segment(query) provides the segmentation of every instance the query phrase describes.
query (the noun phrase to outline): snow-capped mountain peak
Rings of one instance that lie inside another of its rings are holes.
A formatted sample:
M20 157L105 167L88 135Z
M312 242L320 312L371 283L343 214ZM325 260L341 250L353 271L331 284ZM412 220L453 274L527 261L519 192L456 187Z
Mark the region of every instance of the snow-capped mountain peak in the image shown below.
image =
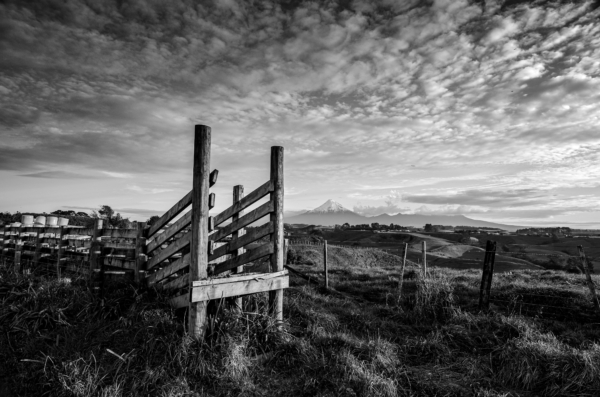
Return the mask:
M347 209L337 202L334 200L330 199L325 202L325 203L318 207L314 209L307 212L308 213L332 213L347 212L351 212L353 211Z

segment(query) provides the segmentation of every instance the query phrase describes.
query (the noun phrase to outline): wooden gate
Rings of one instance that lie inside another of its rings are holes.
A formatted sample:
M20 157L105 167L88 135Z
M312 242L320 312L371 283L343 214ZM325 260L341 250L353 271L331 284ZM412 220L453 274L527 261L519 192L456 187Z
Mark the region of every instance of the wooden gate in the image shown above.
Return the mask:
M146 270L148 286L184 291L170 301L175 308L189 307L189 333L198 337L203 336L207 323L207 304L211 300L238 296L236 303L241 306L240 296L261 292L269 292L269 311L281 325L282 318L283 289L288 287L289 280L284 265L283 197L284 192L283 171L283 147L271 147L271 161L270 180L244 197L242 186L234 186L234 202L229 208L214 216L208 214L215 205L215 195L208 190L217 182L218 170L210 171L211 128L197 124L195 131L193 179L193 189L153 225L144 231L145 242L140 243L145 247L145 252L140 251L138 271ZM269 272L261 274L243 274L243 265L269 256ZM245 233L243 228L268 215L268 222ZM256 203L269 194L269 201L245 215L245 209ZM244 247L268 236L268 242L246 251ZM191 205L191 209L172 224L168 223ZM144 263L146 254L149 259Z

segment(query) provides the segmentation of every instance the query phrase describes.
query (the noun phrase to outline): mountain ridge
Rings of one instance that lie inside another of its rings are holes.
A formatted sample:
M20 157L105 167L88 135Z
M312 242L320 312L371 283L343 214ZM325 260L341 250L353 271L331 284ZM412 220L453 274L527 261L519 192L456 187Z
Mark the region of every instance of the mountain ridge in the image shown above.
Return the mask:
M298 215L285 218L285 223L312 224L327 226L341 225L345 223L352 225L377 223L388 224L392 223L404 226L422 227L426 224L439 225L465 226L478 227L486 227L497 228L510 231L515 231L527 226L508 225L469 218L463 215L434 215L402 214L390 215L386 213L375 216L369 217L358 214L344 207L332 199L326 201L323 205Z

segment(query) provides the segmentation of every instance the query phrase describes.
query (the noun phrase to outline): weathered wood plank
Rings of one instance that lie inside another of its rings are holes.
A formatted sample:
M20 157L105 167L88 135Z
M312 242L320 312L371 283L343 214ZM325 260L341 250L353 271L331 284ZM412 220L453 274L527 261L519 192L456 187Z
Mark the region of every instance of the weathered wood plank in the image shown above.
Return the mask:
M236 250L245 246L261 238L268 235L273 232L274 228L273 223L267 223L257 228L250 230L246 230L246 234L219 247L214 249L214 253L211 255L209 255L209 261L212 261L224 255L231 253Z
M169 281L159 286L163 289L176 289L189 287L189 274L184 274L184 275Z
M237 281L235 277L230 278L231 281L227 283L211 284L199 286L195 286L192 291L191 298L191 302L197 302L230 297L257 293L275 290L279 290L289 287L289 277L286 271L285 274L279 274L274 277L263 277L247 280ZM272 274L264 274L266 276Z
M180 295L169 300L169 304L175 309L186 307L190 304L190 297L189 293L183 293L185 294Z
M225 261L215 266L213 274L216 275L232 269L250 262L261 258L271 254L275 251L272 243L267 243L257 248L235 257Z
M271 181L267 181L267 182L256 189L244 197L238 202L233 204L233 205L214 217L215 227L221 224L232 216L250 206L271 192L273 188Z
M148 276L147 281L148 285L151 286L174 273L181 270L190 265L190 254L187 254L182 257L178 259L167 266Z
M210 240L215 242L220 240L238 230L273 212L274 206L271 201L266 203L245 215L237 220L225 226L209 236Z
M147 262L147 270L151 269L158 264L171 256L185 247L190 244L191 238L191 233L188 233L187 235L169 245L169 246L151 258Z
M146 237L150 238L159 230L191 204L192 204L192 197L193 191L191 191L187 194L178 202L170 209L159 218L150 228Z
M253 280L258 279L258 280L263 279L275 278L284 275L288 274L287 270L282 271L274 273L248 273L239 275L231 274L225 277L219 277L196 281L192 282L192 287L205 286L209 285L224 284L233 282Z
M159 247L176 234L191 223L191 218L192 212L188 211L186 214L176 221L173 225L166 229L162 234L156 235L154 239L148 243L147 248L147 253L151 253L157 248Z
M132 238L132 239L137 237L137 229L100 229L98 232L98 237L125 238ZM64 228L64 235L67 236L71 235L78 236L82 235L85 236L92 236L94 232L93 228ZM59 232L58 228L54 228L53 230L45 233Z

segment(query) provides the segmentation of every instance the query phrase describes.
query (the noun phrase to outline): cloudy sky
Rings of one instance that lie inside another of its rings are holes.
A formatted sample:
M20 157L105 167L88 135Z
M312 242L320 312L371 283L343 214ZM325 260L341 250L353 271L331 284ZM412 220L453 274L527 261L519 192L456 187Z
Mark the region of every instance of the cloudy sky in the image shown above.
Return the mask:
M600 228L600 5L597 1L435 0L243 1L239 0L187 1L10 0L0 5L0 211L50 211L69 208L87 210L106 203L132 219L144 220L169 208L191 188L193 124L212 126L212 166L221 170L216 192L219 211L231 203L232 185L243 184L247 193L268 179L270 145L285 146L286 210L295 211L314 208L331 198L367 216L381 213L464 214L472 218L523 225L572 225Z

